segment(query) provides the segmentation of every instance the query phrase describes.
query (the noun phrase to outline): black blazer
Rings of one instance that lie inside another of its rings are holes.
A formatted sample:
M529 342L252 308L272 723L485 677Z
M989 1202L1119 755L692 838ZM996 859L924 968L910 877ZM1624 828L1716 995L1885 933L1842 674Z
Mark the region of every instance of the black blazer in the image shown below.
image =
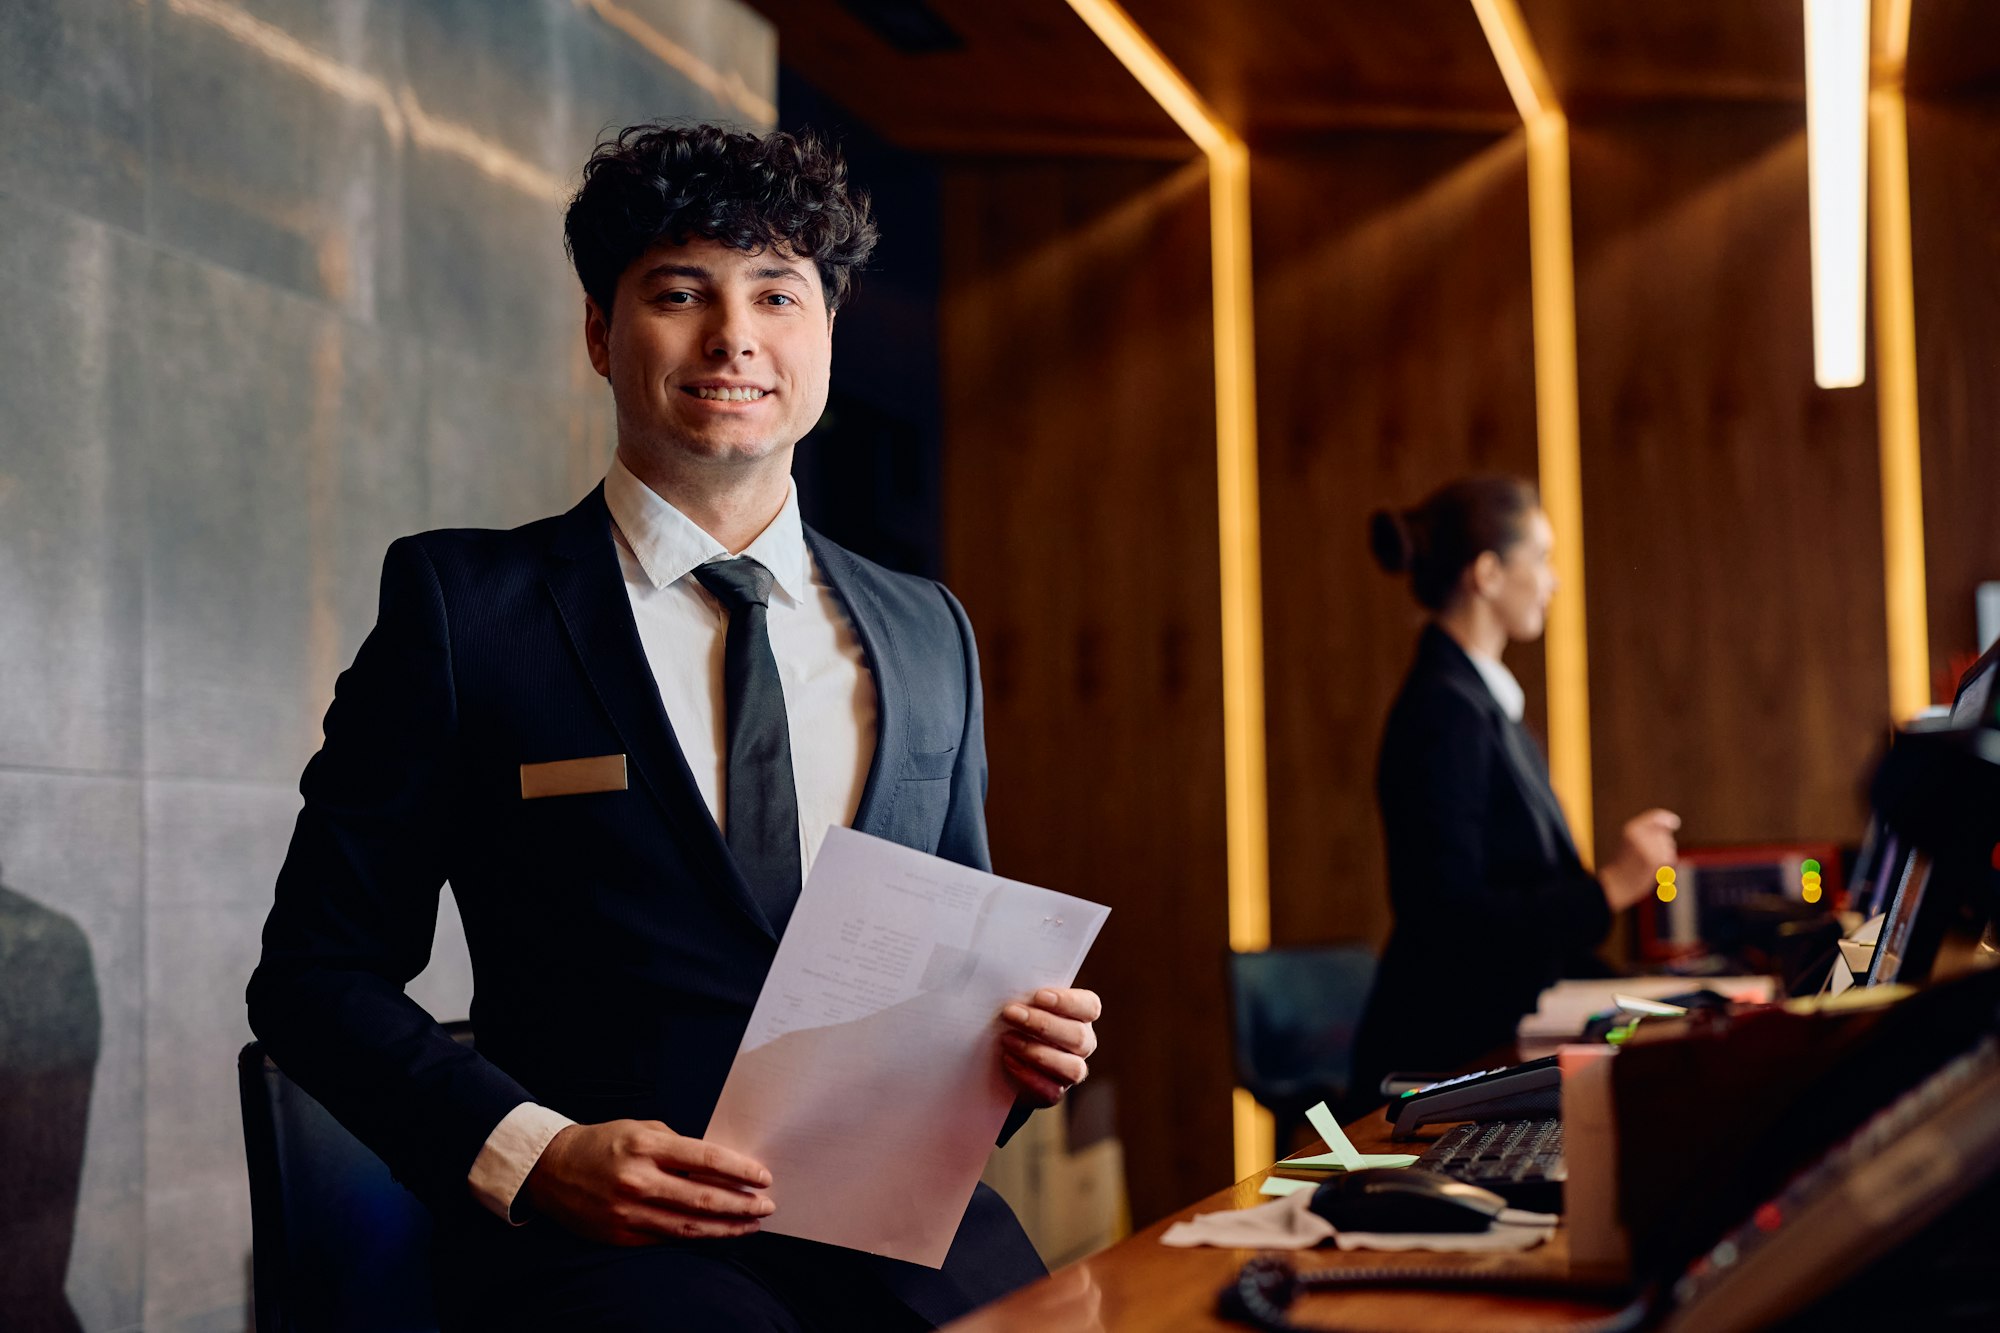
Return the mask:
M1427 626L1384 733L1376 788L1385 835L1394 925L1356 1043L1355 1088L1368 1095L1389 1069L1449 1071L1511 1040L1519 1017L1533 1010L1539 991L1562 975L1603 975L1603 965L1589 954L1608 932L1611 914L1598 882L1582 867L1538 748L1523 727L1508 718L1464 651L1441 628Z
M302 777L303 804L264 933L264 956L249 985L250 1023L276 1060L453 1227L496 1247L532 1242L469 1203L466 1175L492 1129L518 1102L536 1100L580 1121L657 1118L684 1135L703 1134L777 945L701 797L671 729L635 628L600 487L567 514L510 531L440 531L397 540L386 555L378 622L337 685L322 747ZM987 870L990 864L983 809L987 777L977 656L964 610L940 584L882 569L807 531L812 552L855 623L878 691L878 740L854 828ZM942 1272L864 1256L914 1310L941 1323L1043 1271L1007 1206L981 1185ZM463 919L474 975L476 1052L457 1044L402 989L427 964L441 883L449 879ZM629 790L522 800L522 763L626 754Z

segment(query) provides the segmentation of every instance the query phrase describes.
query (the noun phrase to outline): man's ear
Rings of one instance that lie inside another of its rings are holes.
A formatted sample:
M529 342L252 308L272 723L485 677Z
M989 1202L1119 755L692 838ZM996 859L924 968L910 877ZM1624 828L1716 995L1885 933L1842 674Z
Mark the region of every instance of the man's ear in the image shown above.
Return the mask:
M609 337L609 320L592 297L585 295L584 339L591 364L598 374L608 379L610 374Z

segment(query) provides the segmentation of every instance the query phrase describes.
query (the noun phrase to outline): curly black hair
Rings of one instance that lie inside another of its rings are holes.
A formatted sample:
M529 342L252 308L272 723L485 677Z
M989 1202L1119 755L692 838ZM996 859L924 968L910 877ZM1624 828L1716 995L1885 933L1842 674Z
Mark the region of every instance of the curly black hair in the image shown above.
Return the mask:
M600 140L583 170L583 182L565 212L565 247L585 291L608 318L620 275L649 248L662 240L679 245L699 236L754 255L771 246L816 262L831 312L851 294L855 271L868 259L878 239L867 194L848 189L846 163L839 149L809 132L754 135L707 126L645 121Z

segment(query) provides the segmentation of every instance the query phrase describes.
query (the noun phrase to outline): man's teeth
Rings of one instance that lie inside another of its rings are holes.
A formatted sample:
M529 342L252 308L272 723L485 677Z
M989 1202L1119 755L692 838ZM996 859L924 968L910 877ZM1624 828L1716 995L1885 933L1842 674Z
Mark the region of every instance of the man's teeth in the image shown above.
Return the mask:
M714 401L742 402L755 401L765 396L766 391L754 388L713 388L702 387L692 389L693 394L699 398Z

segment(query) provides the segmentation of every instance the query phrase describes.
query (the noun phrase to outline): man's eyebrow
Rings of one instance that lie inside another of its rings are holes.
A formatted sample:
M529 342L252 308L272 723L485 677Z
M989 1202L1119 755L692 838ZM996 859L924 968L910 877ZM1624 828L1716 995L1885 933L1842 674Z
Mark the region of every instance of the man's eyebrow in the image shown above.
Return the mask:
M640 281L648 281L664 277L681 277L703 281L713 281L715 275L709 268L699 265L664 262L646 271ZM774 266L753 270L750 276L755 280L761 281L790 279L806 286L807 280L799 268L787 266Z
M642 281L661 277L676 276L702 280L712 280L713 273L705 267L696 265L669 263L661 263L648 270L642 277Z

